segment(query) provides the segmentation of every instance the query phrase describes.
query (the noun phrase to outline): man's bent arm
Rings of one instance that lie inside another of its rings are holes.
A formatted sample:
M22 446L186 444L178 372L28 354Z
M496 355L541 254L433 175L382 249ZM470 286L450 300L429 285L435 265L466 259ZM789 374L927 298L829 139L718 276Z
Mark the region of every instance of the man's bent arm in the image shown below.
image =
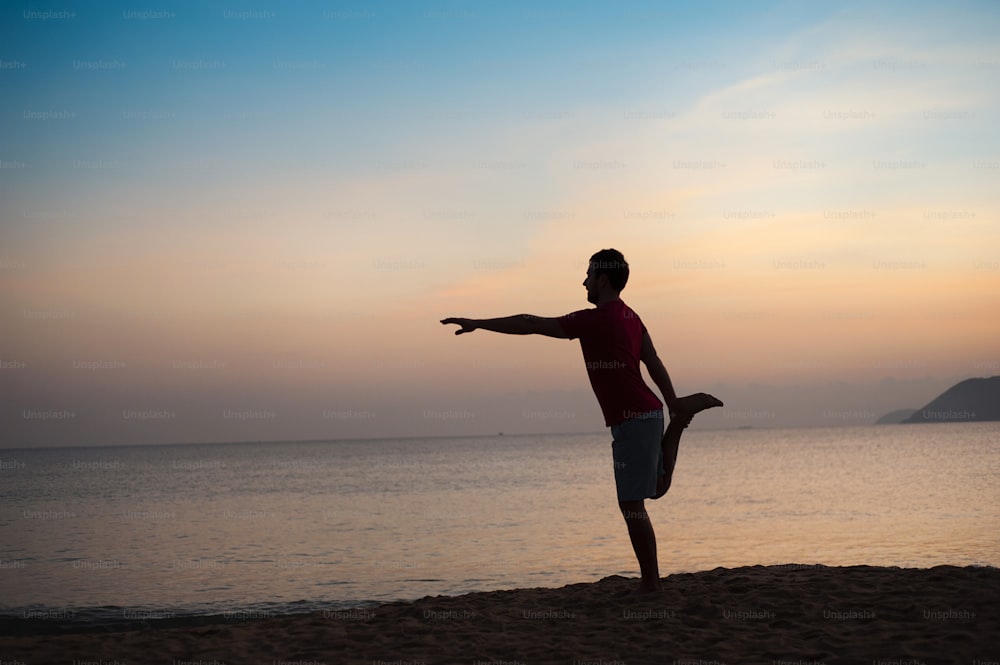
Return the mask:
M443 324L455 323L461 326L455 333L460 334L478 329L507 334L525 335L530 334L539 334L557 338L569 338L556 318L543 317L527 314L521 314L512 316L487 319L449 318L441 320Z
M640 358L647 368L650 377L660 390L669 411L677 396L668 373L657 353L648 334L644 332L641 345Z

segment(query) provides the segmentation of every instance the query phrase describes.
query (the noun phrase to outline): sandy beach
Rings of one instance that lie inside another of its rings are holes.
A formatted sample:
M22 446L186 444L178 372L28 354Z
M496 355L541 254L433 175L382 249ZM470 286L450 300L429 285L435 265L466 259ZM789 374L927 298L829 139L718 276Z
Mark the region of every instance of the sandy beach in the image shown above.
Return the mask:
M361 609L317 612L312 614L223 624L96 633L4 636L0 660L28 665L90 663L248 664L365 663L369 665L563 663L577 665L751 663L866 663L872 665L955 663L978 665L1000 662L1000 572L997 568L940 566L925 570L862 566L832 567L790 564L715 570L665 577L663 594L631 596L636 580L613 576L588 584L431 597Z

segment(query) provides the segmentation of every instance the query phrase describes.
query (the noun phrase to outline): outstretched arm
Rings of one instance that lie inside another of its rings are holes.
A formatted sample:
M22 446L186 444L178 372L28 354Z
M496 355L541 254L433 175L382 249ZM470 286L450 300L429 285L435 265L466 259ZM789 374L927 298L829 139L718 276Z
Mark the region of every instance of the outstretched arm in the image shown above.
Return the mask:
M442 319L441 324L456 324L461 327L455 331L456 335L471 332L477 329L487 330L500 333L521 335L532 334L539 334L557 338L569 338L556 318L541 317L528 314L521 314L506 317L486 319L450 318Z
M640 354L640 359L647 367L650 377L660 390L669 411L673 411L673 404L677 400L677 396L668 373L655 349L648 333L643 333Z

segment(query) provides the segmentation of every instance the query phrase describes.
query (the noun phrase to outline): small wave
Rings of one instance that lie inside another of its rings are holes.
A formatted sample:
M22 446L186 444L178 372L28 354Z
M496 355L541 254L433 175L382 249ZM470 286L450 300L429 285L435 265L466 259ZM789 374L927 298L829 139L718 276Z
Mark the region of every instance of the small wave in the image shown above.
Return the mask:
M182 608L153 607L131 608L108 606L57 608L38 606L15 608L0 608L0 636L15 636L113 632L240 623L328 611L341 611L376 606L376 601L337 601L321 602L304 600L285 603L259 603L237 608L210 606Z

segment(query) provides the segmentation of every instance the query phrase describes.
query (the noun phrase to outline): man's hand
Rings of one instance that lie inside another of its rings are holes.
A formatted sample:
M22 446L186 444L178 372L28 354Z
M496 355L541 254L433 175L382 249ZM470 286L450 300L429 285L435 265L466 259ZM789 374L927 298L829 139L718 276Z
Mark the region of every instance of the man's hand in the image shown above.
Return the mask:
M472 319L451 317L440 320L441 324L456 324L460 326L460 328L454 332L457 335L474 331L478 328L476 320Z

